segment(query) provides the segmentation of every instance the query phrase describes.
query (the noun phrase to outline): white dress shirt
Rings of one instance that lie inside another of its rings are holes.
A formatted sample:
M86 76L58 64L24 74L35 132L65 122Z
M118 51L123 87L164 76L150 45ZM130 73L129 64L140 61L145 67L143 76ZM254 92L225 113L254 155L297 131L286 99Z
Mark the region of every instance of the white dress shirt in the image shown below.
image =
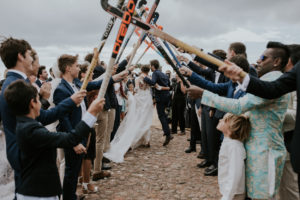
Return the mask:
M240 86L243 91L246 91L250 81L250 77L248 73L244 78L242 83L239 83Z
M218 180L220 191L222 195L222 200L229 200L233 199L234 195L239 194L245 194L245 164L246 154L243 143L237 140L234 140L230 138L225 136L221 146L219 154L218 171Z
M86 106L84 99L80 104L82 113L83 114L80 116L84 117L83 116L86 112L87 109ZM69 83L68 81L68 83L72 88L74 92L74 93L79 91L79 90L75 84L73 83Z

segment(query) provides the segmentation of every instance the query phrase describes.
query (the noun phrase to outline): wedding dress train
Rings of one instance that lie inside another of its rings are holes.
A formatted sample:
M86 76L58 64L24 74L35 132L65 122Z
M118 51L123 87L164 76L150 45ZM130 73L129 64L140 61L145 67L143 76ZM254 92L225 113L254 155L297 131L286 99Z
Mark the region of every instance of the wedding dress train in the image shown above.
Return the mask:
M119 128L114 138L111 143L108 152L104 153L104 157L108 158L114 162L119 163L124 161L124 156L130 147L133 149L143 144L148 144L150 140L150 128L152 124L153 110L153 106L152 97L149 86L143 83L141 76L137 81L136 88L137 93L133 96L129 91L128 100L129 105L127 114L121 123Z

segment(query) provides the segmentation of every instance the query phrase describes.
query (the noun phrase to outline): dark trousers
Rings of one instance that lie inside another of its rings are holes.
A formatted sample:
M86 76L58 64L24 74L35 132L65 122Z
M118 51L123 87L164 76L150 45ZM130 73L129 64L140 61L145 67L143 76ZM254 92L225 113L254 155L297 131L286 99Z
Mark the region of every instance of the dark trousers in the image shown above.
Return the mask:
M120 106L118 105L116 109L115 120L113 130L111 134L110 142L111 141L112 141L119 127L120 123L120 117L122 106Z
M204 107L202 108L201 117L201 150L204 155L204 157L207 161L208 159L208 142L207 140L208 128L210 121L211 120L209 116L209 112L206 107Z
M221 137L222 133L216 129L220 119L218 118L212 117L210 121L210 125L208 129L207 139L208 145L208 161L213 164L217 167L218 165L218 156L221 144Z
M192 148L196 148L196 140L199 140L201 137L201 133L199 124L195 108L195 106L192 106L190 114L191 124L191 130L190 147Z
M14 199L16 200L17 198L16 199L16 194L18 190L19 186L20 188L21 182L21 172L17 170L14 170L14 174L15 188L15 195Z
M184 114L186 103L184 98L182 99L175 99L174 97L172 104L172 133L177 133L177 130L178 122L180 127L181 132L184 132L185 130L185 121Z
M165 112L165 109L168 105L168 100L160 100L160 101L156 103L156 106L159 119L162 125L163 131L165 136L170 136L170 131L167 119L167 116Z
M72 147L67 149L64 149L65 155L65 163L66 161L65 168L65 172L63 184L63 199L68 200L76 200L77 198L76 193L78 177L79 172L80 172L82 160L82 155L80 155L76 154Z

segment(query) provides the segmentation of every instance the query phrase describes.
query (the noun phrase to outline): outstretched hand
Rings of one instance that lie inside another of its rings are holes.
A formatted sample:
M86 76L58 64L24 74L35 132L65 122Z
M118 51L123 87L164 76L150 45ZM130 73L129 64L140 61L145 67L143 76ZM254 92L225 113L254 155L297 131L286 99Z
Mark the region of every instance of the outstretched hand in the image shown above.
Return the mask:
M193 71L186 67L183 66L179 68L180 73L185 76L191 76Z
M178 60L178 61L183 62L181 61L188 63L189 61L189 59L185 57L180 55L181 56L176 56Z
M219 67L219 71L224 72L224 75L232 80L233 82L237 82L237 81L241 83L243 82L243 77L242 79L241 74L243 71L240 67L233 63L227 60L225 60L225 64Z
M79 105L86 95L87 91L85 90L81 90L79 91L74 93L71 97L71 98L77 106L78 105Z
M112 76L113 80L116 82L120 81L128 76L129 72L128 74L128 70L125 70L121 72Z
M204 90L201 88L194 85L191 85L190 87L186 89L188 96L192 98L193 99L201 98L203 94Z

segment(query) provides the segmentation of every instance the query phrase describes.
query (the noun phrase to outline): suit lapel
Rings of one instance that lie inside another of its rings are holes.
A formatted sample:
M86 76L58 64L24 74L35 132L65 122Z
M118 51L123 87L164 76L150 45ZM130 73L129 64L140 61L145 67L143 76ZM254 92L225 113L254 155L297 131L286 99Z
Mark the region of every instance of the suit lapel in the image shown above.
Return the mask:
M72 95L74 92L74 91L68 82L64 79L62 79L61 83L65 86L68 91L69 89L69 91Z

